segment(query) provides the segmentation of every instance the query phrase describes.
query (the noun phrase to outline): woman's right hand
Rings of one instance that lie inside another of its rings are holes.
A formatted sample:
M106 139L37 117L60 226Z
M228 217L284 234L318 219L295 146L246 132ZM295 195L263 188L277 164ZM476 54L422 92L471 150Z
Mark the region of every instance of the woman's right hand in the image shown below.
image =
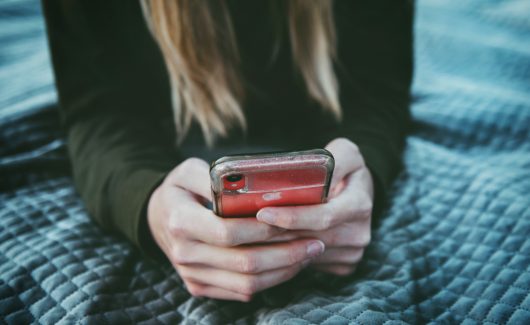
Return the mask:
M206 200L211 200L211 194L208 163L198 158L189 158L170 172L163 182L151 195L148 206L148 224L154 239L182 278L189 292L194 296L202 296L219 299L249 301L255 293L288 280L294 276L314 258L324 251L324 242L314 239L301 239L289 242L262 244L285 230L262 223L253 218L220 218L202 204Z

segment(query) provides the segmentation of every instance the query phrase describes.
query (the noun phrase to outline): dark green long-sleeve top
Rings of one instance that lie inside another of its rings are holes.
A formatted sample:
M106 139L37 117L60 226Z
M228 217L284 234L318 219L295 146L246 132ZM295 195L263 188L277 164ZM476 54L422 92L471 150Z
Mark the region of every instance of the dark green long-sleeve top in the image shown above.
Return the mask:
M278 24L271 13L269 1L228 1L242 60L241 66L247 93L244 109L248 125L247 133L236 129L226 138L219 141L214 149L206 148L200 129L195 124L182 145L176 146L170 97L169 81L161 54L146 25L138 1L84 0L43 0L62 119L67 131L69 153L73 166L75 183L91 216L104 228L119 231L139 246L152 245L146 223L146 205L151 193L171 169L190 155L211 159L229 152L275 149L305 149L321 147L336 137L346 137L358 145L375 180L376 192L376 209L381 206L387 189L400 166L400 155L409 121L409 93L412 71L412 4L407 0L336 0L333 6L338 39L338 62L336 70L340 86L340 100L344 116L340 123L308 97L303 81L294 68L287 35L281 38L279 53L275 60L271 59Z

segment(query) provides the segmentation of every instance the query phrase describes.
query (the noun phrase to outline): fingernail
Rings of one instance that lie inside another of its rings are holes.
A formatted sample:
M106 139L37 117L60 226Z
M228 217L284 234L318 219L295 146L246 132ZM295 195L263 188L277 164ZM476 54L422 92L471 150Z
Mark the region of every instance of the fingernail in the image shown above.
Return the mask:
M268 211L262 211L258 213L257 218L257 219L266 223L268 223L273 224L275 220L275 215Z
M313 241L315 242L311 242L307 247L307 255L310 257L315 257L323 253L325 247L323 243L320 241Z

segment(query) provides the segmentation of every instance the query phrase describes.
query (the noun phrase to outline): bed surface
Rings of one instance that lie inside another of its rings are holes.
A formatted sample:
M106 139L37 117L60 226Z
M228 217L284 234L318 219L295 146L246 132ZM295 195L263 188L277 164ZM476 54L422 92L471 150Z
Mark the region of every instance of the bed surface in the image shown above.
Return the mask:
M407 142L403 170L395 184L388 210L374 225L373 240L356 274L342 279L306 271L292 281L258 295L253 302L247 304L190 297L170 266L145 259L123 239L101 231L89 218L73 186L56 108L56 98L39 3L34 0L0 1L0 323L18 324L31 322L48 324L93 323L272 323L305 324L462 322L466 323L515 324L530 323L530 2L523 0L463 0L459 1L419 0L416 4L415 74L412 109L415 127Z

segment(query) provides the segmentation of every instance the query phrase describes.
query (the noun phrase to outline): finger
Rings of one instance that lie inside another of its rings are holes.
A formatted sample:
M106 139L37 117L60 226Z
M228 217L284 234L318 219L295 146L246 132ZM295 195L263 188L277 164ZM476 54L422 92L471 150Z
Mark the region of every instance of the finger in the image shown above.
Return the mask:
M305 260L317 257L323 253L325 248L324 244L318 240L303 239L284 243L266 245L228 248L214 246L201 243L193 243L189 242L178 245L174 253L172 262L183 265L198 264L204 265L216 268L240 273L253 274L261 273L266 271L283 268L298 264Z
M346 213L338 216L346 216L347 219L352 220L365 220L370 218L371 216L373 204L373 183L370 172L367 168L361 168L349 176L345 179L346 183L344 190L337 197L333 199L333 203L336 204L337 209Z
M362 258L364 251L363 249L345 248L330 248L323 254L314 259L312 262L313 265L320 264L343 264L350 265L359 263Z
M186 283L186 286L191 295L197 297L207 297L216 299L229 300L233 300L245 302L248 302L252 299L252 295L245 295L220 288L199 283L190 281Z
M356 249L361 249L367 247L371 240L371 224L370 220L360 220L362 221L357 221L340 224L327 230L319 231L289 231L283 234L278 235L272 238L284 239L281 237L286 234L295 238L313 238L322 240L326 246L326 250L333 248Z
M188 158L179 165L174 171L169 178L172 185L180 187L188 191L198 195L212 202L209 172L209 167L208 163L201 159L197 158Z
M221 218L217 216L210 210L204 207L198 202L191 200L186 200L186 204L174 209L179 213L176 213L170 216L169 225L169 229L174 238L184 236L187 238L202 241L213 245L229 247L247 243L262 242L284 231L284 230L273 226L262 223L253 218Z
M361 170L348 177L346 187L338 196L323 204L299 206L271 207L266 207L257 212L257 219L262 222L289 230L317 230L319 231L331 228L339 224L355 220L361 220L370 219L372 208L372 195L366 192L372 190L371 185L365 184L367 176L365 170Z
M250 275L202 266L179 266L178 271L181 277L187 281L198 282L246 295L252 295L258 292L271 287L288 280L295 276L306 264L301 263L296 265L285 268L269 271L254 275Z
M331 190L335 189L344 178L344 177L360 168L365 164L357 146L349 140L341 137L330 142L325 148L332 153L335 161L335 166L332 177L330 186Z
M324 204L302 206L274 207L266 207L257 212L257 220L263 223L290 230L323 230L328 228L334 224L336 218L333 214L337 213L332 209L331 202Z
M297 239L304 238L310 238L315 236L301 236L299 235L300 231L286 231L276 235L265 241L265 243L285 242L290 241Z
M323 272L330 273L341 276L346 276L354 273L356 269L356 266L354 266L346 264L325 264L323 265L314 265L312 268L319 271Z

